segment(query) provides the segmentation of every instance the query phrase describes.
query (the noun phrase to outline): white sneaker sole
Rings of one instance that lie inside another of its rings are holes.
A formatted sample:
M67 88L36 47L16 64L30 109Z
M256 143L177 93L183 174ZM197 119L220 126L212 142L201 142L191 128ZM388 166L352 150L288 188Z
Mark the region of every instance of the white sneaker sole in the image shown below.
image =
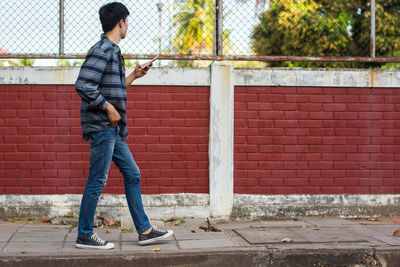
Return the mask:
M168 230L168 231L165 235L155 238L147 240L137 242L140 244L138 245L145 245L153 243L167 238L173 235L175 233L171 230Z
M75 244L75 247L81 249L93 249L106 250L113 249L115 247L114 243L109 243L105 246L95 246L80 244Z

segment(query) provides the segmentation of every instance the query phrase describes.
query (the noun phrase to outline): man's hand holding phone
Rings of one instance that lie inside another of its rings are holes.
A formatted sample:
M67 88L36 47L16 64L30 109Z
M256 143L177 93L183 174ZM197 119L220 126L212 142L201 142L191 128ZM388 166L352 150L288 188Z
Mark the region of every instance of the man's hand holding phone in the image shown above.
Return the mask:
M150 68L155 60L160 56L158 55L151 60L152 61L147 62L142 65L141 65L143 69Z
M147 72L150 68L155 60L160 56L158 55L150 61L145 63L141 65L140 64L136 65L134 73L135 73L135 78L139 78L142 77L147 74Z

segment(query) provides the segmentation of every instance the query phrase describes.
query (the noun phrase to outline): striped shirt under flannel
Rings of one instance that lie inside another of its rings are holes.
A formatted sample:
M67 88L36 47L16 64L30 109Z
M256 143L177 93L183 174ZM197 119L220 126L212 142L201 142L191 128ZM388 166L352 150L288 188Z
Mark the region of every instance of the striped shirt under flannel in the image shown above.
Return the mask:
M118 124L120 138L126 138L128 134L126 124L127 120L126 115L126 86L124 60L120 52L120 48L102 33L101 40L91 47L81 68L75 86L77 92L82 99L81 110L80 114L81 118L82 133L84 140L88 140L90 134L103 130L111 126L108 116L106 111L101 108L106 102L111 103L119 113L121 118Z

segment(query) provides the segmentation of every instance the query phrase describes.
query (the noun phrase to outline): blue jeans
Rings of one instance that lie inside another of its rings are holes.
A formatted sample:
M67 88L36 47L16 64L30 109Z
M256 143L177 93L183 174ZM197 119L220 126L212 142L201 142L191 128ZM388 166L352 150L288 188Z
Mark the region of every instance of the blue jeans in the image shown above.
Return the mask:
M83 195L80 209L78 229L78 237L86 237L93 234L93 224L95 212L101 192L105 186L112 159L124 177L125 193L129 209L137 232L141 233L151 228L148 218L144 210L141 197L139 180L140 176L140 172L125 141L119 136L117 127L111 127L104 130L91 134L89 138L90 142L90 163L89 174Z

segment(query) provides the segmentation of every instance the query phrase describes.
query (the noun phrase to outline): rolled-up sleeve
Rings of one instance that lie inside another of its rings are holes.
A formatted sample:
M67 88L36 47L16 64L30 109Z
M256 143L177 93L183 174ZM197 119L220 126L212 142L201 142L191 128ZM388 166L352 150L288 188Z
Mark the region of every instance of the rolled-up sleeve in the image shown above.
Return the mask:
M99 85L101 81L103 73L106 68L107 64L107 57L105 53L101 49L95 48L89 51L79 73L79 75L75 85L76 90L79 95L87 104L87 108L102 107L106 101L104 97L99 90Z

